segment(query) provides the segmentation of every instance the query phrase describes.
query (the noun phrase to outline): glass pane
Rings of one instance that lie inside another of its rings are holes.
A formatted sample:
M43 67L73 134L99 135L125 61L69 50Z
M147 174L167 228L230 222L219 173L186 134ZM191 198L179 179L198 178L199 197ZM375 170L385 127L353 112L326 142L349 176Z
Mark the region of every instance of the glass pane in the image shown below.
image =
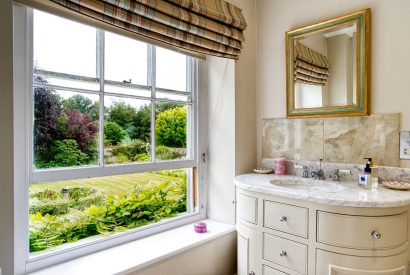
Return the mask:
M169 50L157 47L156 50L156 86L162 88L173 90L186 91L186 69L187 71L186 62L186 56L182 54Z
M115 164L135 162L148 162L151 160L150 147L151 125L151 102L148 100L143 100L119 97L105 96L104 99L105 111L104 134L104 142L105 146L104 155L104 162L107 164Z
M34 89L34 115L33 138L34 136L33 149L34 155L33 164L34 169L40 169L97 165L98 163L99 97L95 95L81 93L77 93L61 90L54 90L36 87Z
M30 251L32 256L59 249L68 248L74 246L76 242L85 242L94 240L166 219L186 214L193 208L188 201L187 197L192 198L187 192L193 169L183 169L129 174L54 182L38 183L29 184L29 235Z
M174 94L170 93L162 92L156 92L156 97L160 99L165 99L179 101L184 101L189 102L191 100L191 96L185 95Z
M145 89L132 88L124 86L116 85L105 84L105 92L112 93L127 95L131 95L136 96L146 97L150 98L151 96L151 90Z
M161 102L157 102L156 109L155 136L156 140L156 159L159 160L183 159L189 156L187 149L187 143L189 134L188 129L190 114L190 110L189 106L179 104L170 102L163 103Z
M74 80L57 78L48 76L46 77L38 75L34 75L34 83L37 84L42 84L46 83L44 82L45 80L47 84L54 85L61 87L80 89L88 90L93 91L98 91L100 90L100 86L99 82L95 81L96 82L82 81Z
M121 82L126 81L134 84L147 85L147 44L126 37L111 33L105 32L105 79Z
M63 73L92 77L96 77L96 29L88 26L35 10L34 15L33 24L34 68Z

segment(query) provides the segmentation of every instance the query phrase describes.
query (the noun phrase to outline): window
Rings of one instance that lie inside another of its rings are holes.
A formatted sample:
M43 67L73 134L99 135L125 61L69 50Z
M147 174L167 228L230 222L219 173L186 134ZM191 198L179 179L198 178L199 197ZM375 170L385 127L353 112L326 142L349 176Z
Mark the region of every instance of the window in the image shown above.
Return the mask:
M115 34L84 25L43 12L34 9L32 19L32 57L33 70L30 98L32 109L28 118L31 135L29 190L29 250L31 258L51 256L68 248L89 246L93 242L104 240L110 241L133 234L134 238L158 231L161 226L168 227L170 223L180 224L199 218L197 204L197 138L196 75L197 61L190 57Z

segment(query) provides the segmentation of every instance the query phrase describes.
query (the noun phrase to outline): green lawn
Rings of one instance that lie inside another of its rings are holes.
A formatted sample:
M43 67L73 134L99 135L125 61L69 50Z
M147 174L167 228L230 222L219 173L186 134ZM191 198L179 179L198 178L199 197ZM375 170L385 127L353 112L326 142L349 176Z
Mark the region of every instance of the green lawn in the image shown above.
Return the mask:
M181 178L175 177L173 176L161 175L154 172L146 172L144 173L139 173L123 175L92 178L45 183L40 183L30 184L29 191L33 193L49 189L56 191L60 191L62 187L88 187L105 193L108 195L113 195L121 193L127 193L136 186L143 186L149 184L158 184L165 181L172 181L178 183L182 183L185 181Z

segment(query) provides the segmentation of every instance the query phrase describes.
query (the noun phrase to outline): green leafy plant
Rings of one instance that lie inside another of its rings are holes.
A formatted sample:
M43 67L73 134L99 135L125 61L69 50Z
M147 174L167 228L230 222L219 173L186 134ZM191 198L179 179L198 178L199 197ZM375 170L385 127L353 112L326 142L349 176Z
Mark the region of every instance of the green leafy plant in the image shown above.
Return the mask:
M146 153L141 153L143 154L138 154L134 157L134 161L141 162L149 161L150 160L150 156Z
M109 122L111 121L104 123L104 135L105 141L112 145L116 145L118 144L128 136L127 132L119 125L115 122Z
M146 143L140 140L133 140L129 142L124 142L113 148L112 153L115 156L122 155L126 156L129 160L133 160L136 155L145 153L149 153L150 147L149 143Z
M156 136L156 140L158 144L170 147L186 147L186 132L187 128L186 113L186 107L176 107L178 108L169 109L157 115L155 127Z
M121 194L114 196L107 196L101 204L94 204L82 210L76 210L65 215L53 215L48 213L44 214L40 212L30 214L30 250L31 252L44 250L65 243L73 242L80 239L99 234L108 234L118 231L122 231L159 221L164 218L173 217L178 214L186 211L186 183L182 184L171 181L167 181L160 184L149 184L146 186L136 188L127 194Z

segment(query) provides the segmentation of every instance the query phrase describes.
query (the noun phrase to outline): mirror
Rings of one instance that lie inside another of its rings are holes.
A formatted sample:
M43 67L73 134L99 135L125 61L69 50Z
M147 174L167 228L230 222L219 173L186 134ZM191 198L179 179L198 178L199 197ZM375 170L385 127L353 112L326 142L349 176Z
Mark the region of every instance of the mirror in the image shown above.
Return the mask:
M287 32L286 37L287 85L287 117L345 116L350 115L365 115L369 114L370 60L370 8L333 19Z

